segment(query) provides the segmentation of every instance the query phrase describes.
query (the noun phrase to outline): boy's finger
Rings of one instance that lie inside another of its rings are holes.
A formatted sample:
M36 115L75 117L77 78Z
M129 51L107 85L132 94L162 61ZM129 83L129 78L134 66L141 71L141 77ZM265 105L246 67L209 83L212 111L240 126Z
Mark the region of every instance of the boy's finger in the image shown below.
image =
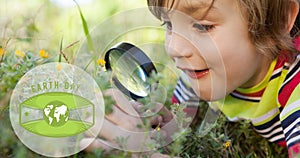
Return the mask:
M157 117L152 117L150 123L151 125L157 127L155 126L159 125L163 124L163 117L161 116L155 116Z
M171 121L174 117L172 113L165 107L162 107L158 113L157 112L157 116L151 118L151 122L150 120L151 125L159 125L163 126L167 123Z
M143 108L146 106L144 105L143 104L133 100L132 100L130 101L131 105L135 110L136 111L140 114L145 111L144 110Z
M122 127L128 130L137 130L136 127L138 126L142 126L143 124L140 118L134 117L125 113L118 108L114 106L113 107L113 112L111 114L107 115L106 114L106 119L112 122L118 126Z
M103 123L102 127L99 133L99 136L104 138L105 139L109 141L112 141L118 137L120 137L124 136L124 135L120 129L120 127L119 127L115 124L106 119L105 119Z
M172 120L173 118L174 117L172 112L168 110L165 106L163 106L160 111L159 113L161 113L163 117L163 122L168 122Z
M139 116L138 114L132 106L132 105L129 100L125 97L123 93L116 89L108 89L105 93L105 95L113 97L111 98L116 101L116 106L118 106L121 110L130 115L135 116Z

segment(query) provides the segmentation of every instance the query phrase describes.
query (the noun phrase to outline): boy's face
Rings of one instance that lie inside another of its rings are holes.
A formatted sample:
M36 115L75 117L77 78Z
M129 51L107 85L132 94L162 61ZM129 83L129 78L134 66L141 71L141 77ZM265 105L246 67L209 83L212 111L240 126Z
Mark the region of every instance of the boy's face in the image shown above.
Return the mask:
M189 78L194 89L201 99L208 100L216 100L224 97L238 87L248 88L258 84L264 77L268 69L270 63L263 54L258 53L255 47L250 40L248 32L247 21L242 14L237 4L236 0L216 0L211 9L208 10L212 0L176 0L171 12L164 18L166 25L166 41L165 43L168 54L172 57L175 62L177 67L185 72Z

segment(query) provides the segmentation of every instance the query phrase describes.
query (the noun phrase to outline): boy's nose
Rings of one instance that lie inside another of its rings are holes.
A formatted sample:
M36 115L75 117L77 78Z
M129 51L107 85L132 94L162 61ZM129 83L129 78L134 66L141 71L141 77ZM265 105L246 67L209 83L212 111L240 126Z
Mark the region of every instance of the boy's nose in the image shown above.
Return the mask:
M166 41L167 46L166 44L168 54L172 57L170 58L180 58L184 57L187 58L191 56L192 56L193 51L192 50L193 47L191 43L188 39L178 34L174 33L172 33L172 35L167 38L170 38Z

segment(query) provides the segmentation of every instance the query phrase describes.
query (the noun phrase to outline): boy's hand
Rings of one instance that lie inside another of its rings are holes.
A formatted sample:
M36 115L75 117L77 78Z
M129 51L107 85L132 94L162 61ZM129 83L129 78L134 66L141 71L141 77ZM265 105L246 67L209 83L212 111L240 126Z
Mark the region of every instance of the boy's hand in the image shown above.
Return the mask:
M119 91L114 89L110 89L104 94L110 96L116 101L116 105L113 106L113 112L105 117L101 130L99 134L99 138L96 138L95 141L86 148L86 151L90 151L96 148L100 148L105 150L106 152L110 152L115 149L126 150L137 152L141 152L153 150L149 148L146 144L155 142L155 137L159 133L163 138L167 139L166 143L167 142L171 143L171 139L170 134L175 130L169 127L174 125L174 120L173 123L169 123L173 118L173 114L169 111L161 104L157 104L154 109L150 109L153 114L153 118L146 118L151 122L152 128L147 127L143 124L142 117L149 116L149 110L142 111L143 105L137 102L127 100L127 98ZM86 138L81 141L81 145L85 145L89 140L94 138Z

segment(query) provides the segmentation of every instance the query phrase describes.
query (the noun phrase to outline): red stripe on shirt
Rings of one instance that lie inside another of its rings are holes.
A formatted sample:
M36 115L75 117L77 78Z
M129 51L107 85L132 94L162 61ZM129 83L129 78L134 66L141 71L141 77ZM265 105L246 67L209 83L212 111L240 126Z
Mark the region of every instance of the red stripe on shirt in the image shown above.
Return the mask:
M172 104L179 103L179 102L175 96L174 94L171 99L171 102Z
M283 67L285 63L289 60L287 53L285 51L281 51L281 52L277 60L276 64L274 68L274 71L278 69Z
M277 144L283 147L286 147L287 146L286 141L280 141L282 142L278 142Z
M293 78L293 79L286 84L281 91L281 92L278 97L279 99L279 103L284 107L286 104L291 94L300 82L300 73L297 73Z
M246 97L261 97L265 90L265 88L257 92L251 93L243 93L236 90L233 92L239 94Z

